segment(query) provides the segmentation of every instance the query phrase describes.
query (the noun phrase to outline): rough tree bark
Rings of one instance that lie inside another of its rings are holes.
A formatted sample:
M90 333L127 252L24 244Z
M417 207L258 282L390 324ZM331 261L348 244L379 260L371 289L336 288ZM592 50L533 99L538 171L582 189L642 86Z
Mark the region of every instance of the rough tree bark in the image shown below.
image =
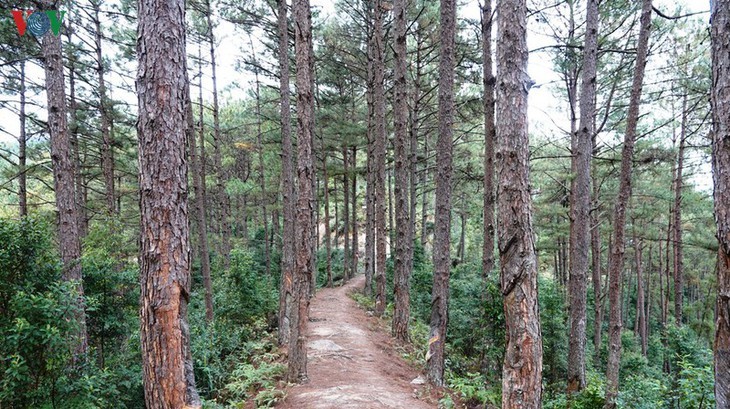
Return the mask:
M485 281L494 268L495 220L495 195L494 176L495 166L494 162L496 134L495 123L495 99L494 92L495 78L493 74L492 41L492 0L484 0L481 13L482 45L483 73L483 103L485 127L485 146L484 169L484 192L483 211L484 219L483 232L484 238L482 260L482 273Z
M185 157L185 141L187 129L189 90L186 68L185 33L185 9L183 0L174 0L161 4L152 0L139 0L138 5L138 32L137 53L139 60L137 83L139 114L137 126L139 141L141 239L140 258L141 303L140 316L144 391L147 408L200 408L201 404L195 385L189 341L190 334L187 321L187 307L190 291L190 259L189 226L187 203L187 169Z
M281 279L279 305L279 333L278 340L280 345L288 345L289 341L291 311L293 299L292 289L293 281L293 272L295 265L294 208L295 199L294 194L293 147L291 135L291 124L289 78L289 44L287 10L286 0L278 0L278 30L279 34L278 53L280 76L280 114L282 145L282 153L281 157L282 165L281 187L282 195L282 211L283 215L282 232Z
M718 408L730 406L730 0L714 0L711 9L711 32L713 77L711 95L713 113L712 150L714 183L715 215L719 245L717 274L718 292L716 311L714 350L715 392L716 404Z
M386 167L385 160L386 154L385 99L384 79L385 71L385 54L383 30L383 23L384 13L381 0L374 0L373 39L373 70L374 79L373 96L374 118L374 150L373 177L374 193L375 255L375 269L374 276L376 284L375 305L375 313L378 317L384 313L386 305L386 280L385 273L386 251L386 239L387 235L386 224Z
M313 255L313 246L312 225L314 204L313 190L314 170L313 162L314 108L312 72L312 51L311 12L309 0L293 0L293 10L295 33L297 104L297 141L298 159L297 163L298 193L294 236L298 239L295 244L296 256L294 275L294 306L292 310L287 379L290 382L305 382L307 378L307 366L306 333L309 313L310 283L313 274L311 262Z
M42 38L42 52L44 61L48 114L48 128L50 136L51 159L53 170L55 198L57 210L57 225L59 248L63 269L62 279L73 283L76 294L76 309L70 318L76 322L77 328L73 345L74 362L85 359L88 342L84 309L85 305L82 278L79 209L76 200L76 178L67 119L66 99L62 55L61 36L47 35ZM46 6L53 6L46 1Z
M498 223L498 245L500 253L501 279L501 290L503 297L506 331L506 345L502 378L502 408L541 408L542 383L542 346L537 289L537 261L532 223L532 208L529 180L529 143L527 113L528 92L533 83L527 75L526 13L526 0L500 0L497 5L499 42L497 47L496 122L496 159L498 178L497 193Z
M587 279L589 264L589 251L591 244L590 225L591 192L590 188L591 176L591 162L593 147L593 135L595 131L595 99L596 87L598 22L599 18L598 7L598 0L588 0L586 15L586 27L580 95L580 112L579 129L571 135L572 167L573 176L571 186L570 250L569 305L569 323L570 331L567 376L568 376L567 391L570 395L583 389L586 383L585 368Z
M407 342L409 338L410 296L410 278L412 266L412 245L413 237L411 229L408 182L410 166L407 145L408 138L407 121L408 110L407 97L407 59L406 36L407 31L406 8L406 0L394 0L394 48L395 56L393 112L394 116L395 184L395 198L396 236L394 246L395 251L394 266L394 291L395 305L392 324L392 334L398 341Z
M374 12L373 7L373 2L369 0L363 0L363 4L367 18L366 28L368 41L367 42L367 84L366 95L368 108L367 129L367 160L366 183L366 220L365 255L365 276L364 293L368 296L372 294L372 283L375 273L375 208L374 201L375 189L374 170L375 120L374 93L375 82L374 63L375 46L372 24L369 24Z
M436 175L435 224L433 254L433 264L434 268L428 352L426 358L426 371L428 379L435 385L442 386L443 382L446 334L448 319L449 281L451 263L450 244L451 220L451 203L453 163L454 84L455 67L456 0L440 0L440 20L441 24L440 39L441 43L439 69L438 112L438 124L439 134L437 143L436 166Z
M616 399L618 392L619 370L621 350L622 308L622 273L625 256L625 235L626 213L631 194L632 165L644 74L648 52L652 5L652 0L643 0L642 4L636 62L626 122L625 138L623 146L619 182L619 189L615 204L613 221L614 225L614 236L608 272L609 278L609 336L608 357L606 375L607 379L605 409L612 409L616 408Z

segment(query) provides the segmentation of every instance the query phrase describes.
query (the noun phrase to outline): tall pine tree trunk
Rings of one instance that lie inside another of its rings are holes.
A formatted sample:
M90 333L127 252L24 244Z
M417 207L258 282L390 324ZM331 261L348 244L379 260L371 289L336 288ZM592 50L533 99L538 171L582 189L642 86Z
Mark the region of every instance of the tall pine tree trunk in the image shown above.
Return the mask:
M189 128L187 131L189 136L188 140L190 148L190 169L193 174L193 186L195 197L195 207L197 223L198 243L199 256L201 265L201 273L203 280L205 291L206 321L210 324L214 318L209 246L207 232L207 220L205 196L205 192L201 175L203 174L202 165L197 147L193 116L192 102L188 99L188 106L187 119ZM201 127L203 119L201 116Z
M642 0L639 37L637 48L637 55L626 123L625 137L623 146L619 182L619 189L614 208L614 237L609 266L609 336L608 357L606 375L607 380L605 409L612 409L616 408L616 400L618 393L621 349L622 311L621 301L622 297L622 274L625 256L625 234L626 214L631 194L632 176L632 166L643 81L649 45L649 38L651 23L652 0Z
M410 298L410 278L412 267L412 249L413 235L411 229L408 182L410 166L407 145L408 138L407 121L408 108L407 99L407 58L406 35L407 22L406 15L406 0L395 0L394 7L395 28L394 37L395 45L394 98L393 109L395 130L394 137L395 161L394 167L395 177L395 198L396 236L394 246L394 291L395 305L392 324L392 334L398 341L407 342L409 338Z
M542 386L542 344L537 289L537 261L532 223L532 203L529 184L529 145L527 107L529 89L533 83L526 74L528 54L526 39L526 19L527 9L525 0L502 0L497 3L499 41L497 49L496 148L496 159L498 178L498 243L500 254L501 278L501 290L503 297L506 337L505 353L502 376L502 408L541 408Z
M81 262L81 235L79 210L76 198L76 179L71 142L68 128L61 37L47 34L42 40L42 53L44 61L48 114L48 129L50 136L51 159L53 171L55 198L57 212L57 227L59 250L63 266L62 279L72 283L76 294L76 308L68 319L75 321L77 327L72 346L74 358L74 362L85 359L88 343L84 310L85 306ZM49 8L53 4L46 4Z
M212 12L210 0L206 0L207 37L209 48L213 101L213 105L212 109L213 119L214 157L214 163L216 174L216 182L215 197L219 206L218 221L220 229L221 239L221 255L224 265L224 269L228 269L230 261L230 252L231 248L230 241L231 230L229 222L230 210L230 201L225 189L225 179L226 177L222 162L222 135L220 126L218 93L217 84L217 67L215 51L215 38L211 16Z
M719 243L717 276L718 292L716 311L714 350L715 394L717 408L730 408L730 0L716 0L712 2L711 17L712 58L713 74L711 97L713 112L712 150L714 183L715 215Z
M374 205L375 239L375 278L376 284L375 313L378 317L384 313L386 305L386 281L385 272L387 232L386 227L386 169L385 158L386 154L385 101L384 77L385 73L385 53L383 29L384 13L381 0L374 0L373 47L374 59L373 63L374 79L373 95L374 115L374 161L373 165Z
M293 299L292 287L293 283L293 273L295 265L294 210L295 199L294 194L293 145L291 136L289 74L289 50L287 8L286 0L278 0L278 31L279 35L278 52L280 75L280 114L282 145L282 179L281 183L282 197L282 211L283 215L282 234L281 277L279 305L279 335L278 340L280 345L288 345L289 341L291 311Z
M313 162L314 108L312 73L312 49L311 12L309 0L293 0L293 10L295 33L297 101L297 141L298 156L297 167L298 193L294 236L298 239L295 244L296 256L294 276L294 306L292 310L291 331L289 350L287 381L292 382L302 382L307 380L307 365L306 334L309 315L310 286L313 275L312 267L313 247L313 221L314 197L313 192L314 170Z
M569 298L569 322L570 328L568 362L568 378L567 391L569 395L584 389L586 382L585 369L587 280L591 242L590 228L591 224L590 210L591 200L591 161L595 129L595 104L597 60L598 14L598 0L589 0L586 15L586 28L580 101L580 119L578 132L572 134L572 141L571 145L573 178L571 188L570 257Z
M351 278L350 266L350 227L350 197L349 190L350 190L349 175L348 149L344 145L341 150L343 157L343 203L344 207L343 212L344 252L343 257L343 284Z
M108 215L117 214L116 203L116 194L115 189L113 141L110 127L111 121L111 108L109 105L105 76L105 70L102 52L102 28L99 14L101 2L95 0L92 4L94 12L94 22L95 26L94 35L94 40L97 63L96 71L98 83L100 122L102 138L101 159L101 164L105 188L105 198Z
M352 185L351 187L352 199L352 242L351 251L352 251L350 272L353 277L357 274L359 252L358 223L357 214L358 205L357 196L357 148L352 145L352 169L353 169L351 181Z
M137 126L139 141L141 240L140 257L141 287L141 340L144 392L147 407L164 409L201 408L201 403L196 390L190 348L190 333L187 320L187 309L190 292L190 259L189 226L187 203L187 169L185 157L185 145L186 132L192 132L187 125L189 90L186 68L185 35L185 14L183 1L172 1L161 7L153 0L140 0L138 4L138 35L137 54L139 58L137 81L139 116Z
M492 41L492 0L484 0L481 15L482 43L483 75L483 102L485 129L484 188L483 214L484 216L483 235L482 273L485 281L494 268L494 262L495 226L494 222L495 200L494 172L495 168L494 160L496 135L495 122L495 101L494 92L495 78L493 74Z
M675 194L673 210L673 214L674 244L673 248L674 268L674 305L675 318L677 325L681 325L682 321L683 292L684 286L682 228L682 200L683 178L684 156L686 144L687 112L687 96L685 92L682 102L682 113L681 126L677 159L675 182L674 181Z
M333 284L331 256L332 252L330 219L329 202L329 179L327 167L327 152L323 151L323 161L322 165L323 169L324 199L324 235L326 254L326 274L327 286L331 288Z
M444 383L444 370L446 333L448 321L449 283L451 262L450 243L451 221L451 203L453 163L454 86L455 66L456 6L456 0L441 0L440 15L441 28L440 35L441 46L440 50L438 104L438 125L439 133L437 145L435 220L433 255L433 282L431 306L430 329L426 367L427 378L434 384L441 387Z

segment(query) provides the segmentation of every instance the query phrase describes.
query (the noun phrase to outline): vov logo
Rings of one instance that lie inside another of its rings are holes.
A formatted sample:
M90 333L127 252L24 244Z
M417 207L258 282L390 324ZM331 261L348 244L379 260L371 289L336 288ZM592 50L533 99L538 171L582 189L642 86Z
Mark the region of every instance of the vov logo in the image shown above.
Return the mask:
M36 37L41 37L48 33L49 29L54 35L59 36L62 21L66 12L57 10L33 11L35 10L12 10L11 12L20 36L25 36L26 30Z

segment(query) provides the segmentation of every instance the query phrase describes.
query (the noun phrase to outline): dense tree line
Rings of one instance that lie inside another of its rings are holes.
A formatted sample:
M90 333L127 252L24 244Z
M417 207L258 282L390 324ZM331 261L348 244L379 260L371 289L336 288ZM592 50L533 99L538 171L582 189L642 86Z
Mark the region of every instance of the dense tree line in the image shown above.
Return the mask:
M363 303L389 323L396 342L409 352L434 386L450 388L466 407L642 408L726 407L730 399L728 299L728 123L728 0L712 1L710 13L663 9L649 0L634 2L489 0L464 4L451 0L340 0L322 8L305 0L88 2L73 3L59 35L20 36L12 19L3 20L0 41L3 119L0 160L0 407L229 407L251 400L264 407L280 401L283 382L306 382L309 305L318 288L338 286L364 273ZM233 69L221 63L229 49L239 52L235 74L249 83L230 82ZM535 83L533 59L555 73L549 83ZM38 8L66 10L63 2L42 1ZM560 107L540 107L547 93ZM532 118L542 108L549 120Z

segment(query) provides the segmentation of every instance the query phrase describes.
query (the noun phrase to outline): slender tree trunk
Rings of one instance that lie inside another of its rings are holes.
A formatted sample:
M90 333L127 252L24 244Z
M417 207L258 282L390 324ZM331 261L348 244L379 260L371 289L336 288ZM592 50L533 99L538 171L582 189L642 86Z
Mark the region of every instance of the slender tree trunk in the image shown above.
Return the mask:
M82 165L78 135L79 128L78 113L78 106L76 96L76 57L73 53L69 53L69 87L68 112L71 122L67 126L71 151L73 158L72 162L73 182L75 184L74 193L76 205L76 212L78 219L78 228L79 234L84 238L88 232L88 215L86 201L86 187L81 169ZM72 32L70 30L68 36L69 42L72 42Z
M374 38L372 26L369 22L373 16L373 2L368 0L363 0L368 20L366 27L368 41L367 44L367 86L366 95L368 108L367 129L367 161L366 184L366 226L365 249L365 277L364 294L370 296L374 288L372 284L375 273L375 191L374 164L375 160L374 149L376 136L375 117L375 78L374 61L375 51Z
M537 261L532 223L532 207L529 184L529 143L527 113L528 92L533 83L526 74L527 68L526 20L527 8L525 0L500 0L497 5L499 42L497 48L496 149L498 185L498 244L500 252L501 280L501 292L503 297L506 331L506 340L502 379L502 408L541 408L542 386L542 345L539 310L537 295Z
M591 220L592 229L591 230L592 278L594 297L594 335L593 339L594 343L594 361L596 364L600 363L604 309L604 298L601 281L602 280L601 255L602 254L601 245L600 221L599 216L600 211L599 202L599 188L594 179L593 189L593 195L594 209L592 213Z
M207 232L207 220L205 198L201 175L203 173L200 159L197 151L196 136L194 130L194 122L193 117L192 102L188 101L187 121L189 128L188 130L189 136L188 140L190 148L190 169L193 175L193 185L195 197L195 208L197 221L198 245L199 255L201 262L201 274L203 278L205 293L206 323L211 323L214 318L212 287L209 246Z
M572 170L574 175L571 187L570 259L569 295L569 322L570 328L568 362L568 381L567 390L569 395L582 390L585 386L586 309L587 279L589 264L589 250L591 246L590 224L591 194L590 184L591 180L591 163L596 110L595 104L597 60L598 14L598 0L589 0L586 15L586 31L582 69L582 79L580 93L580 118L579 129L572 136Z
M140 0L138 4L138 35L137 54L140 58L137 79L139 115L137 126L139 139L141 239L140 260L141 282L141 342L145 399L148 408L201 408L201 403L196 390L190 348L190 334L187 319L187 307L190 291L190 259L189 226L187 203L187 169L185 157L186 133L192 133L187 124L189 93L185 59L185 14L183 1L174 1L167 7L159 7L153 0Z
M62 279L73 284L76 299L75 308L67 319L75 321L77 327L72 346L74 364L84 361L88 346L88 338L86 329L84 292L82 279L79 210L76 200L75 167L72 158L72 149L67 120L61 37L47 34L42 40L42 53L44 61L48 114L48 129L50 136L51 159L53 170L55 198L57 212L57 229L60 254L63 266ZM44 2L50 7L52 3Z
M298 158L297 167L298 193L295 224L296 250L294 301L295 308L292 309L291 332L289 348L287 381L292 382L303 382L307 380L307 367L306 334L309 315L310 285L313 274L311 262L313 247L312 241L314 197L313 192L314 169L313 165L314 107L312 75L312 51L311 12L309 0L293 0L293 10L295 33L297 101L297 140Z
M715 394L717 408L730 407L730 143L730 70L730 0L714 0L711 7L711 26L713 78L711 96L713 111L713 122L712 141L715 211L715 219L717 223L717 235L719 242L717 278L718 292L716 311L714 350Z
M410 165L407 144L408 140L407 117L408 112L407 95L407 49L406 45L407 25L407 14L406 0L395 0L394 7L394 48L395 56L393 113L394 117L394 139L395 161L394 165L395 179L395 214L396 220L394 250L394 291L395 305L392 324L392 334L398 341L405 342L409 340L410 299L410 279L412 268L412 248L413 234L411 228L408 184Z
M675 183L675 191L673 219L674 237L674 297L675 295L674 304L675 319L678 326L682 324L682 314L684 282L683 261L682 224L682 198L684 157L686 142L687 114L687 95L684 94L682 104L682 112L681 129L680 134Z
M350 215L349 200L350 196L349 191L350 186L349 179L349 174L348 151L347 147L343 146L341 150L343 155L343 214L344 247L343 262L343 284L351 278L350 267L350 242L349 231Z
M451 203L453 163L454 84L455 67L456 0L441 0L440 15L441 26L440 37L441 44L439 69L438 112L438 123L439 133L437 145L435 220L433 255L433 283L431 307L429 345L426 361L426 371L428 379L435 385L440 386L444 384L444 370L446 333L448 321L449 281L451 262L450 243L451 221Z
M357 275L358 268L359 248L358 225L357 211L358 207L357 194L357 148L352 145L352 169L353 169L351 181L352 185L351 187L352 199L352 244L351 248L352 253L351 258L351 266L350 270L352 276Z
M642 260L643 252L643 240L636 238L636 233L634 230L634 245L635 265L637 281L636 319L635 328L635 333L640 339L642 353L645 357L647 352L646 323L646 307L643 271L643 264Z
M374 194L376 253L375 268L376 294L375 305L375 313L378 317L384 313L386 305L386 281L385 272L387 231L386 226L386 167L385 160L386 154L385 101L384 89L385 53L383 30L383 23L384 13L381 0L374 0L374 7L373 48L374 58L373 66L374 74L373 100L374 104L374 158L373 177L375 189Z
M214 164L216 172L216 188L215 197L220 207L220 211L218 215L218 222L220 223L221 245L221 255L224 265L224 269L228 269L230 261L230 249L231 251L230 239L231 231L229 222L230 210L230 205L229 198L225 190L225 173L222 163L222 159L221 144L223 143L219 117L219 107L217 83L217 67L215 51L215 38L211 16L212 12L210 0L206 0L207 37L209 46L213 101L212 113L213 117L214 158Z
M105 196L108 215L117 214L114 169L114 158L113 147L114 143L110 129L110 111L105 78L105 70L102 53L102 29L99 15L101 2L95 0L92 4L94 11L94 22L95 26L94 35L95 48L97 63L96 67L98 84L100 122L102 138L101 159L101 164L105 187Z
M393 172L392 168L386 170L387 176L387 187L388 201L387 205L388 211L388 224L387 228L388 236L387 245L388 253L392 252L395 235L394 206L393 177Z
M268 239L269 235L267 204L266 181L264 167L264 151L262 126L261 107L260 80L259 82L258 67L255 70L255 79L256 87L255 91L256 103L257 145L259 168L260 203L262 219L262 223L264 230L264 243L266 270L267 275L271 275L271 258L270 256L271 250ZM254 64L256 62L254 56ZM255 56L255 52L252 54Z
M481 15L482 43L483 75L483 102L485 129L484 186L483 217L484 221L483 232L484 238L483 243L482 266L482 272L485 282L494 267L495 226L494 222L495 202L495 195L494 176L495 166L494 162L496 133L495 124L495 101L494 92L495 78L493 74L492 41L492 0L484 0Z
M323 154L323 177L322 175L324 186L324 234L326 253L326 272L327 286L331 288L333 284L331 257L332 252L330 220L329 201L329 189L327 163L327 154L326 150ZM335 224L335 228L337 228L337 224Z
M484 141L483 218L482 278L483 282L482 300L484 306L494 302L488 289L488 280L495 267L495 206L496 202L495 187L495 150L496 136L495 113L495 96L494 91L496 78L493 73L492 39L493 15L492 0L484 0L481 11L483 78ZM498 363L490 361L486 352L493 347L490 335L484 338L484 346L482 356L482 372L485 376L489 373L496 372ZM495 329L495 322L484 308L484 321L489 332L493 333Z
M626 213L631 193L631 187L632 165L643 81L649 45L649 38L651 23L652 0L643 0L642 5L636 63L629 104L619 181L619 189L614 210L614 239L609 269L609 293L610 313L608 362L606 375L607 379L605 409L612 409L616 407L616 399L618 394L619 378L619 368L621 352L621 331L622 327L621 312L621 285L625 253L625 229Z
M26 109L26 87L25 60L20 60L20 93L19 122L20 120L18 142L19 146L18 161L18 178L19 188L18 192L19 214L21 218L28 215L27 192L27 156Z
M293 274L295 266L295 239L294 235L295 211L294 205L296 201L294 193L293 146L291 135L290 86L288 21L286 0L278 0L278 31L279 35L278 52L280 79L279 89L280 95L280 114L282 145L282 172L281 181L283 222L282 223L282 231L281 279L279 305L279 345L289 345L291 311L293 300Z
M425 188L422 194L421 213L421 231L420 240L421 244L425 250L425 248L428 237L427 225L428 223L428 214L429 194ZM425 187L428 181L429 171L428 163L429 149L428 140L429 134L424 134L424 163L420 178L421 182L420 185Z

